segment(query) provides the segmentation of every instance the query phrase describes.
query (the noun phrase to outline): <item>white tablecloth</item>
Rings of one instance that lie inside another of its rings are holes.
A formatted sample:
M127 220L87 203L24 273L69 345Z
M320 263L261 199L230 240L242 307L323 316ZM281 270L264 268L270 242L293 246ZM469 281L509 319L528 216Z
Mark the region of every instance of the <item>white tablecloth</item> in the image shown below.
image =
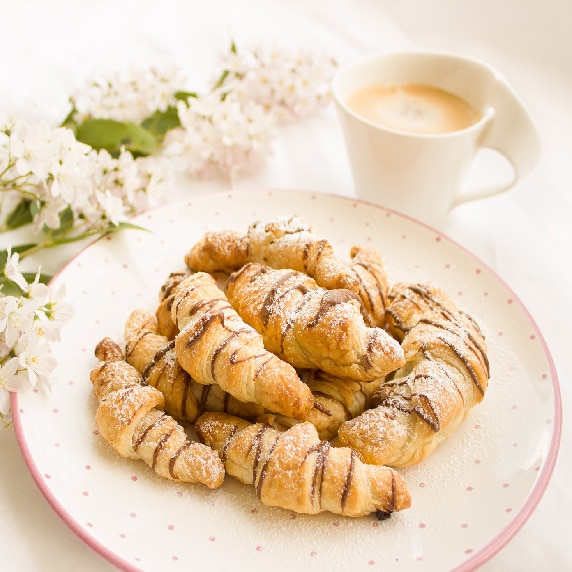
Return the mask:
M482 567L489 571L572 570L572 495L569 483L572 468L570 407L572 403L569 320L572 316L572 258L569 251L572 244L572 51L570 47L572 4L567 0L539 3L532 0L481 1L361 0L227 0L101 1L89 3L68 0L3 2L0 41L0 108L9 111L33 105L39 115L55 120L62 117L68 95L91 75L133 65L176 63L198 84L206 79L217 54L228 46L231 38L246 46L259 41L287 47L309 46L334 54L340 61L368 51L414 45L461 51L486 59L505 73L530 109L541 133L544 154L536 170L509 193L460 207L450 217L444 232L479 256L508 283L528 308L549 345L561 383L564 416L560 454L550 484L532 516L509 544ZM76 537L49 506L27 470L12 429L0 431L0 570L109 570L111 566ZM330 109L312 120L282 128L270 163L254 176L237 181L235 188L299 188L353 196L351 178L335 113ZM171 201L222 186L223 183L189 184L175 189ZM49 255L43 266L53 272L62 262L61 255Z

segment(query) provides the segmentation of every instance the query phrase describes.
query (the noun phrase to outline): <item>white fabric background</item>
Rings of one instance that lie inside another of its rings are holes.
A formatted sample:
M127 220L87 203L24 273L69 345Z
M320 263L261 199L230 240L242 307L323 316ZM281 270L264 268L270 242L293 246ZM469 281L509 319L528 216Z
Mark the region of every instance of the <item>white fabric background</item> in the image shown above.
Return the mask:
M95 72L105 73L131 65L176 63L184 70L196 90L208 78L212 62L229 44L231 37L245 46L260 41L285 47L307 45L334 54L340 61L368 51L414 45L462 51L487 60L503 72L527 104L539 128L543 145L542 159L536 170L508 194L459 207L450 217L445 232L480 257L504 279L527 306L550 347L560 379L564 413L560 455L550 485L533 515L512 541L482 568L488 571L572 570L572 550L569 539L572 528L572 493L568 482L572 469L570 408L572 397L569 351L572 279L572 110L572 52L570 45L572 2L561 0L540 3L533 0L432 0L376 0L227 0L101 1L90 3L67 0L2 2L0 42L0 109L7 111L33 106L38 115L57 121L65 115L68 95ZM0 431L0 570L110 570L110 566L72 534L46 502L28 472L12 430ZM349 169L335 114L330 110L316 118L282 129L271 161L256 176L236 182L235 188L300 188L352 196L353 192ZM168 200L175 200L225 185L221 182L180 186ZM44 256L44 269L55 271L73 251ZM6 246L7 236L0 236L0 246Z

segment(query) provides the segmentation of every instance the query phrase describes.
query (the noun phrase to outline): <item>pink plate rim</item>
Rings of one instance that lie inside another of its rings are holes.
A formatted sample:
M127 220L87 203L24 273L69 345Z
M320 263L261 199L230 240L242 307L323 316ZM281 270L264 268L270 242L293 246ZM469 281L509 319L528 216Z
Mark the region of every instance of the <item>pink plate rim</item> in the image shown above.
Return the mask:
M284 189L254 189L250 190L229 190L197 195L180 203L184 204L199 202L203 200L211 201L228 197L229 192L235 195L254 195L276 191L283 193L310 195L355 204L363 204L369 207L391 213L432 231L486 268L491 274L511 295L532 326L542 347L549 369L554 398L554 418L553 431L549 449L538 478L523 505L507 526L478 551L472 555L463 563L455 568L455 572L474 570L489 560L510 542L528 520L544 494L553 472L559 450L562 427L562 402L557 372L548 345L536 322L524 304L507 283L487 264L465 247L438 230L409 216L380 205L359 199L321 192ZM65 507L46 485L38 470L25 438L18 403L18 394L14 392L10 396L15 431L18 443L28 469L41 492L57 514L71 530L75 534L92 549L114 566L127 571L134 571L139 569L127 562L88 533L68 512ZM65 265L54 277L59 276L80 254L104 237L100 237L84 248ZM173 208L173 203L143 214L139 218L164 209Z

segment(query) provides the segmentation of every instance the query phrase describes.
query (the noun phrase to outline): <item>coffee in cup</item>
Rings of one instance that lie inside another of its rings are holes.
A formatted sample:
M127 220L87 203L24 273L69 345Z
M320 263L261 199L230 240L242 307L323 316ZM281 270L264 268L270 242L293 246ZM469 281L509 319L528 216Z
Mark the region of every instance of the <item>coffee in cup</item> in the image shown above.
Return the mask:
M539 137L525 106L499 72L489 65L475 58L447 52L420 50L370 54L340 66L334 78L332 88L347 149L357 197L374 202L406 214L437 227L443 226L448 213L459 204L506 191L535 166L540 154ZM503 155L512 166L513 178L471 190L464 189L463 184L478 152L486 147Z
M365 119L385 128L415 133L439 134L468 128L480 119L480 115L468 102L454 94L434 86L423 84L405 84L391 85L375 84L360 88L350 94L346 101L347 106Z

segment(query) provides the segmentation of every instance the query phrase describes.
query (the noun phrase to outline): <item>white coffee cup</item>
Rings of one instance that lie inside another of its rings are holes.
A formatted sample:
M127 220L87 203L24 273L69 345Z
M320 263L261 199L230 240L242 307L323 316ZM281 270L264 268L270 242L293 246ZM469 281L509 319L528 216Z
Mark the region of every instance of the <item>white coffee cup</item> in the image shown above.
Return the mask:
M442 226L448 213L458 204L507 191L535 166L540 154L540 141L532 120L524 105L504 78L491 66L475 58L453 53L422 50L371 54L340 66L334 78L332 87L345 139L357 196L406 214L433 226ZM376 85L404 85L409 84L429 85L459 97L475 109L480 117L469 127L444 133L422 134L384 126L365 118L348 105L347 99L359 89ZM504 155L514 170L512 178L469 191L463 189L463 184L478 152L481 148L490 148Z

